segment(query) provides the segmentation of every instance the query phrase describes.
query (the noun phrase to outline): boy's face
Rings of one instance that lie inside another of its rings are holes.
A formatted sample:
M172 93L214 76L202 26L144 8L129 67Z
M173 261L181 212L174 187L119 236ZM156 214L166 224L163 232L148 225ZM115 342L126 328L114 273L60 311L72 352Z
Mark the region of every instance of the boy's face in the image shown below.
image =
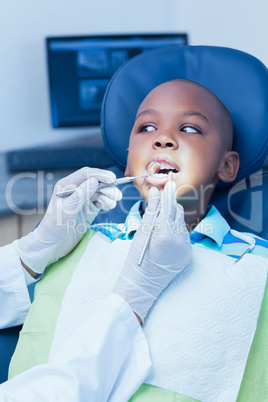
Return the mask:
M184 200L189 200L203 196L202 192L206 193L205 197L209 199L219 178L219 172L223 170L230 153L227 149L231 147L232 137L232 132L226 121L224 113L212 95L204 89L187 82L174 81L162 84L149 93L140 106L130 137L126 171L126 175L137 176L145 174L150 163L156 161L161 164L160 172L153 176L136 180L135 185L147 201L150 186L155 186L162 190L168 179L168 171L174 172L172 178L176 182L177 191L177 199Z

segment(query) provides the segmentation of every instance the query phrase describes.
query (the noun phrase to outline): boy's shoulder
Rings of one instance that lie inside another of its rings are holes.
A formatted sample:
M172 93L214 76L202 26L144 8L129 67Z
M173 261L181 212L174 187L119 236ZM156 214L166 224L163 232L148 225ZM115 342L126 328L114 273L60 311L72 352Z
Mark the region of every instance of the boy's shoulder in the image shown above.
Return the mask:
M144 203L141 199L133 205L128 213L124 218L124 223L117 223L112 221L109 216L106 220L102 221L100 219L96 219L90 227L90 229L96 232L101 233L107 237L111 241L118 239L125 240L132 240L134 235L142 220L142 215L144 211Z
M224 217L220 213L215 206L211 205L208 210L206 215L190 236L194 243L220 252L237 259L246 252L249 252L264 257L268 258L268 241L252 233L242 232L232 229Z
M237 252L241 250L242 253L243 249L241 248L245 247L245 242L247 245L247 252L263 257L268 258L268 241L260 237L253 233L245 232L239 232L230 228L230 231L224 240L224 241L230 245L234 243L236 251Z
M98 224L92 225L91 224L90 229L95 232L103 235L107 237L107 241L108 240L112 241L119 238L123 239L125 231L125 229L124 224L108 223L100 223Z

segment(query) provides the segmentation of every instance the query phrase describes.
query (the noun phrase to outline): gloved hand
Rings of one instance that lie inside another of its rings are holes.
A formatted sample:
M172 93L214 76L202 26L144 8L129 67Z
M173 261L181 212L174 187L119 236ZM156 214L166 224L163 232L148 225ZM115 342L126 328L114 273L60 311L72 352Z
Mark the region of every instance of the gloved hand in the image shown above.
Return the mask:
M112 183L116 178L114 173L99 169L85 167L60 180L55 186L46 214L36 229L26 236L14 242L13 243L22 261L33 271L37 273L42 273L47 266L69 253L81 239L96 216L100 209L107 210L116 206L116 201L119 201L122 197L121 191L114 186L110 186L99 189L99 183ZM72 195L63 197L57 197L56 192L65 190L77 187L75 191Z
M154 229L143 260L139 267L138 262L155 214L160 198L160 193L158 189L154 187L150 188L148 203L142 222L135 235L123 268L120 274L114 289L114 293L118 294L125 299L133 310L143 321L152 305L162 291L186 265L188 265L191 259L191 247L190 238L184 220L184 215L182 206L177 203L175 196L176 186L174 182L170 181L166 184L163 192L161 210L155 222Z

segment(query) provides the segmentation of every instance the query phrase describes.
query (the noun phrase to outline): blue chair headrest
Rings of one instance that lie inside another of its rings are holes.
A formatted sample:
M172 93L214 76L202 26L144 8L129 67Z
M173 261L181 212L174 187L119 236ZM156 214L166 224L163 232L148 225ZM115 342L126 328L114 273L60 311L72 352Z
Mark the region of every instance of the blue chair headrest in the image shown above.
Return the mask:
M240 167L236 182L261 168L267 155L268 149L268 77L267 68L256 58L246 53L229 48L206 46L173 46L166 48L144 53L131 59L122 66L113 77L106 91L102 106L101 119L102 133L105 146L115 165L124 171L126 164L126 150L128 146L129 138L138 108L141 102L152 89L163 82L176 78L181 78L194 81L206 87L218 97L228 109L232 117L234 125L234 140L233 149L240 154Z

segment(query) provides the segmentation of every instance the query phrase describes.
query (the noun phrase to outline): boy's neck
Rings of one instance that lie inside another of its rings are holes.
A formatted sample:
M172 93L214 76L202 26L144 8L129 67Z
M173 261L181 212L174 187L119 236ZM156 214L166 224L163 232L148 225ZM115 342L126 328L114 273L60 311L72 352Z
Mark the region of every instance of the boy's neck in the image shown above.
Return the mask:
M199 204L191 205L186 205L182 203L181 204L184 209L184 214L185 222L188 232L191 233L194 229L202 220L206 215L207 211L208 203L207 204L202 206L202 209ZM140 207L139 211L141 216L144 214L147 203L143 201L140 205Z
M191 233L194 229L202 220L205 216L205 214L202 216L191 216L189 217L185 216L185 222L188 232Z
M182 204L184 208L184 215L185 223L189 233L191 233L194 229L202 220L206 215L207 211L207 203L206 205L202 205L202 208L199 204L190 207L189 205L184 205Z

